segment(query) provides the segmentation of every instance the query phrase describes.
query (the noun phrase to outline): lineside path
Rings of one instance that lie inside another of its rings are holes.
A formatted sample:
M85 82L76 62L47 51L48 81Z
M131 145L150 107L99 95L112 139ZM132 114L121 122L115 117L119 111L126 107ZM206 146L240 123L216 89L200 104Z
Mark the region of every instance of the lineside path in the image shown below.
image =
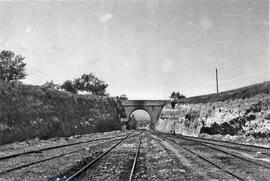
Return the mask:
M153 164L149 164L152 173L151 176L154 180L155 176L157 176L157 180L163 180L161 179L170 180L182 180L197 181L206 180L204 181L213 180L238 180L230 175L228 175L218 168L214 167L210 164L199 158L195 155L190 153L186 150L173 143L168 140L154 134L151 134L150 137L152 145L158 149L160 153L156 153L157 156L152 156L148 162Z
M228 180L234 179L239 180L270 180L270 163L267 153L262 152L260 155L264 158L256 157L254 151L254 146L247 146L237 145L237 146L233 143L224 143L215 141L211 142L211 140L199 140L195 138L181 136L179 135L172 135L155 133L155 136L161 139L166 140L166 142L172 145L179 152L180 150L196 157L200 160L200 162L208 163L208 167L204 168L207 169L205 173L209 171L213 168L217 169L232 178ZM182 156L187 154L181 154ZM267 149L264 150L267 151Z

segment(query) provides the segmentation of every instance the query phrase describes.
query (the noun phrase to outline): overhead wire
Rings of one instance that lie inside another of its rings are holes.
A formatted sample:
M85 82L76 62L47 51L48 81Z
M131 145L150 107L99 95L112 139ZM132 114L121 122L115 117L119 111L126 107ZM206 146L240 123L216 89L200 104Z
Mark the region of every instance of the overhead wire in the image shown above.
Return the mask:
M245 79L252 77L258 76L258 75L266 73L270 73L270 71L269 70L265 70L265 71L258 72L256 73L243 76L238 77L236 78L224 80L220 80L220 75L219 77L219 81L217 82L224 84L222 85L227 84L230 82L238 80ZM208 83L205 84L209 85L212 85L216 83L216 81L212 81ZM270 74L269 75L269 80L270 78Z
M29 65L29 68L30 66L33 71L31 72L34 73L38 76L40 77L44 77L42 78L45 79L49 81L50 80L52 80L56 82L60 82L58 79L48 74L41 70L36 68L36 67Z
M246 78L252 77L262 74L266 73L270 73L270 71L268 70L266 71L259 72L252 74L250 74L245 76L241 76L237 78L226 80L222 81L218 81L223 83L226 82L224 83L229 82L237 80L240 80Z

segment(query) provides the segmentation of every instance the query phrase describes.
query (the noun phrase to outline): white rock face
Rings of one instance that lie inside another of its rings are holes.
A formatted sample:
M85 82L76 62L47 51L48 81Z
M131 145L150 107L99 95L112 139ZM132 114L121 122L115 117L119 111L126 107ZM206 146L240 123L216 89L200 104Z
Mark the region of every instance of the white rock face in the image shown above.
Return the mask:
M230 124L233 119L237 120L238 118L245 119L246 123L242 127L241 134L246 135L250 135L255 134L260 132L270 135L270 96L267 94L259 94L253 97L245 99L229 100L222 102L209 102L205 104L186 104L176 105L175 110L172 109L169 104L164 107L157 125L156 129L162 132L174 132L178 134L198 136L202 127L211 127L215 123L219 125L226 123Z

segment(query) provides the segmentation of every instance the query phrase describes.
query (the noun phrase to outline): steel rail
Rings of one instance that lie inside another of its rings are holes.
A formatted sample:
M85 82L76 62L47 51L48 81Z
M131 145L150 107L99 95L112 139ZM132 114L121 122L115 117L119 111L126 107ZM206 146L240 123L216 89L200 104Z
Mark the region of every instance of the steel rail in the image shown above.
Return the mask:
M207 145L207 144L211 144L212 143L208 143L206 144L201 141L199 141L183 137L179 136L174 136L174 138L178 138L186 140L193 142L195 142L199 144L214 150L217 151L221 152L225 154L229 155L242 160L256 165L267 169L270 169L270 167L260 163L256 162L240 156L234 154L230 152L219 149L212 146ZM228 147L224 145L224 146L221 147Z
M230 155L234 157L250 163L260 166L267 169L270 169L270 167L263 164L259 163L256 162L245 158L234 154L227 151L224 151L220 149L216 148L213 147L205 144L206 143L201 143L197 141L196 142L204 146L220 152Z
M132 167L130 174L129 181L133 181L132 180L134 174L137 161L140 150L141 144L141 138L139 138L139 142L137 151L135 156L134 159Z
M175 141L163 136L159 136L162 137L164 139L168 140L178 146L181 147L190 153L194 155L203 160L219 169L233 177L239 180L244 181L246 180L244 179L239 176L238 176L230 171L227 170L218 165L206 158L198 154L183 146L179 146Z
M194 155L195 155L201 159L213 165L221 170L234 177L238 179L239 180L244 181L246 180L242 178L231 172L227 170L226 170L220 166L214 163L202 156L194 152L193 152L189 149L183 146L184 149L188 151Z
M65 180L65 181L69 181L76 178L77 177L82 173L88 168L99 160L106 155L112 150L125 140L131 135L127 135L127 136L123 138L118 142L111 147L109 149L102 153L93 160L87 164L82 168L77 171L72 175Z
M188 136L184 135L179 135L183 137L198 139L203 140L205 140L217 142L221 142L230 144L235 145L243 146L246 147L250 147L258 149L262 149L269 150L270 152L270 148L268 147L259 146L247 144L239 143L232 142L228 141L220 140L205 138L199 137Z
M104 140L109 139L120 137L123 137L127 135L122 135L120 136L116 136L101 138L94 139L83 141L67 144L60 145L48 147L43 148L35 150L26 151L26 152L17 153L1 157L0 156L0 161L7 159L13 158L16 157L23 155L31 154L36 153L40 153L40 152L54 149L66 147L72 146L80 144L88 143L96 141Z
M111 140L106 142L95 145L94 146L86 147L76 150L65 153L64 153L51 157L37 161L25 164L15 167L12 168L7 170L1 171L0 174L1 175L14 171L20 169L31 166L32 165L33 165L44 162L54 159L68 155L82 151L87 149L88 147L88 149L92 148L105 144L116 141L122 140L123 138L119 138L117 139ZM124 136L125 139L128 135L129 136L135 132L131 132L133 133L129 133L125 138ZM139 135L138 133L137 135L134 135L131 137Z
M240 150L250 152L255 152L260 151L261 153L261 154L265 155L270 156L270 153L266 153L261 151L262 150L255 150L257 151L248 149L237 147L227 145L223 145L221 144L222 142L220 144L216 143L213 143L208 140L205 141L194 138L196 139L193 139L199 142L201 142L205 144L209 144L218 146L222 147L229 148L236 150ZM230 143L225 143L228 144ZM191 137L190 139L192 139Z
M230 142L226 141L210 139L201 138L190 136L178 135L166 134L168 133L155 132L158 134L171 136L184 138L189 139L195 140L202 143L214 145L222 147L231 148L233 149L246 151L251 152L255 152L260 151L262 155L263 154L269 156L270 156L270 153L269 153L262 151L263 149L269 151L270 151L270 148L257 146L244 144ZM247 148L233 147L236 146L242 146ZM230 144L232 145L222 145L222 143ZM211 141L215 142L217 143L211 143ZM258 149L256 150L251 150L253 149ZM219 143L221 144L218 144ZM233 145L235 146L232 146ZM249 148L251 149L248 149Z

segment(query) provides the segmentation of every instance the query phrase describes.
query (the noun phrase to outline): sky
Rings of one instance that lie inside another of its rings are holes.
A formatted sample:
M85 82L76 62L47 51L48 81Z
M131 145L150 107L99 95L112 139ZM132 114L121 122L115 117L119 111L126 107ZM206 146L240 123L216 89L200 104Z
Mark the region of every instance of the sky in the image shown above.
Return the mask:
M0 1L0 50L10 50L25 57L27 76L23 82L27 84L35 84L39 85L52 80L58 83L78 77L84 73L92 73L109 84L107 91L112 96L118 96L125 93L129 99L167 99L172 91L179 91L188 97L193 96L212 93L216 92L215 77L215 69L218 69L220 91L227 90L265 81L270 80L269 49L269 0L151 0L92 0L88 1L12 1L5 2Z

